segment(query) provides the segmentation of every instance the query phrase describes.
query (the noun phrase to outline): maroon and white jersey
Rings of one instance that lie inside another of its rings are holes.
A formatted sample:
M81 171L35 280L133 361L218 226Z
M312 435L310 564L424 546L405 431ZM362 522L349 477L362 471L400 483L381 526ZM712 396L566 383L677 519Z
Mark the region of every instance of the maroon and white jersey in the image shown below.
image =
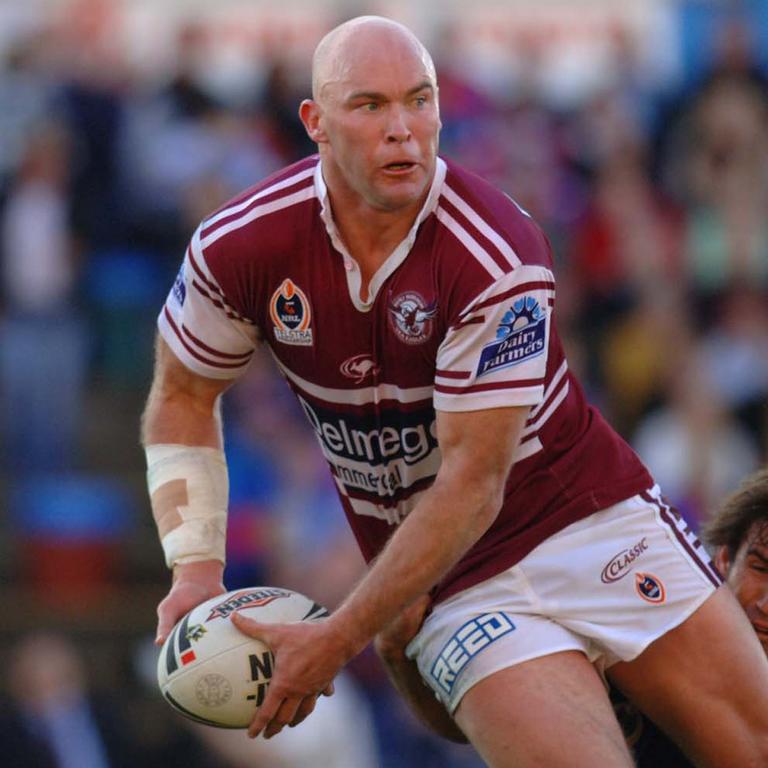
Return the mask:
M652 486L651 478L634 453L587 403L567 364L554 323L555 289L549 244L535 223L508 197L466 170L439 159L429 195L409 234L374 275L365 301L360 298L360 272L339 238L317 156L294 164L240 195L202 223L193 236L181 270L159 318L159 332L188 368L206 377L229 378L243 373L258 342L267 344L317 436L338 487L344 509L365 558L372 559L436 477L441 461L435 428L435 411L468 411L511 406L532 408L507 483L504 505L493 525L435 590L440 599L510 567L549 535L573 522Z

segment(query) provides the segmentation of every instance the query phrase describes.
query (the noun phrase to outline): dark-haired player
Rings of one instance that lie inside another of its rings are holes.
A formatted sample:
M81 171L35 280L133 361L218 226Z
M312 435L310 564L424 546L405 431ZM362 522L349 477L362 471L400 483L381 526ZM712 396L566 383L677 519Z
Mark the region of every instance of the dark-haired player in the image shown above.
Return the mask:
M180 275L161 314L156 373L144 420L150 492L174 586L158 608L160 641L182 612L221 589L228 482L217 417L219 396L247 364L257 343L267 344L308 417L336 481L344 510L371 569L332 616L323 623L265 626L238 619L237 626L269 643L276 656L275 676L249 730L269 736L307 716L338 670L421 596L430 592L433 608L393 675L411 680L419 673L439 699L444 717L455 722L491 766L631 766L631 758L593 662L601 661L636 704L654 713L704 766L768 765L768 664L736 602L683 522L670 512L638 458L585 400L565 358L555 324L555 287L549 243L529 216L499 190L437 155L440 125L436 71L429 54L412 32L386 18L362 17L335 28L318 44L313 63L313 98L301 102L300 117L320 151L241 194L203 222L191 241Z

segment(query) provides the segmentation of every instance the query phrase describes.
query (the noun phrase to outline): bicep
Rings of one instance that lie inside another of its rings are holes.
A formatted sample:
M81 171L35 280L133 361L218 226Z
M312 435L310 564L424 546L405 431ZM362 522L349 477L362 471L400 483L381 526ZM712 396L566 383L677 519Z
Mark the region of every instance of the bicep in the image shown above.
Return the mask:
M220 442L216 410L219 397L232 383L232 379L210 379L190 370L176 355L162 337L157 336L154 376L142 423L143 442L147 444L176 442L186 444L216 445Z

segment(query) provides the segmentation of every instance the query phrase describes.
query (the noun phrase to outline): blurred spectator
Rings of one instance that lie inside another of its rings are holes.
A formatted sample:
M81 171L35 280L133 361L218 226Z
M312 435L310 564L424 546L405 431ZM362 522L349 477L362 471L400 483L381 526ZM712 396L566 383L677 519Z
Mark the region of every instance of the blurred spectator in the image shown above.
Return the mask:
M11 186L6 205L0 216L1 275L3 283L3 312L0 318L0 422L6 460L9 467L24 471L58 469L71 466L78 454L88 353L86 331L75 304L77 270L75 242L70 230L68 189L70 138L57 124L44 124L29 135L21 167Z
M768 294L754 285L735 285L723 295L718 305L715 323L701 341L703 365L721 400L751 434L764 456L768 456Z
M141 756L137 751L132 737L113 701L108 702L89 693L82 660L75 646L64 636L56 634L34 634L21 639L13 651L7 675L11 697L0 721L0 751L4 765L20 768L132 768L141 764Z
M726 409L695 348L686 355L680 353L674 367L668 368L668 400L662 407L648 415L640 424L634 436L633 445L672 504L681 510L692 525L697 528L706 521L717 505L740 481L743 476L757 468L760 462L759 452L750 435Z
M54 80L45 76L37 59L39 47L45 43L42 39L33 36L17 41L7 52L4 59L0 64L0 147L0 192L4 191L6 186L17 171L22 161L29 133L38 125L50 118L54 105Z

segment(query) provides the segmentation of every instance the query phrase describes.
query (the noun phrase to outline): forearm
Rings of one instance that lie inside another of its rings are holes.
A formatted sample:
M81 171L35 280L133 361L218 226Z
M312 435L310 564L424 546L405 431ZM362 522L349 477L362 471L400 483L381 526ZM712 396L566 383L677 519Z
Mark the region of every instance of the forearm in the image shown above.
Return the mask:
M142 435L147 457L147 477L153 512L169 568L177 564L211 560L225 561L225 546L228 493L228 476L222 446L218 399L228 383L198 377L183 366L162 341L158 340L156 372L142 421Z
M415 662L408 659L401 653L395 655L377 645L377 650L392 683L396 689L407 702L414 713L425 726L442 737L458 743L467 743L467 738L442 704L424 682Z
M367 574L335 613L334 620L349 640L353 654L358 652L417 597L430 591L490 526L498 511L500 500L488 489L490 484L481 484L453 478L443 481L438 480L427 492L394 534Z
M142 420L142 445L169 444L177 444L222 449L220 409L218 400L201 402L194 397L167 387L155 386L150 393Z

